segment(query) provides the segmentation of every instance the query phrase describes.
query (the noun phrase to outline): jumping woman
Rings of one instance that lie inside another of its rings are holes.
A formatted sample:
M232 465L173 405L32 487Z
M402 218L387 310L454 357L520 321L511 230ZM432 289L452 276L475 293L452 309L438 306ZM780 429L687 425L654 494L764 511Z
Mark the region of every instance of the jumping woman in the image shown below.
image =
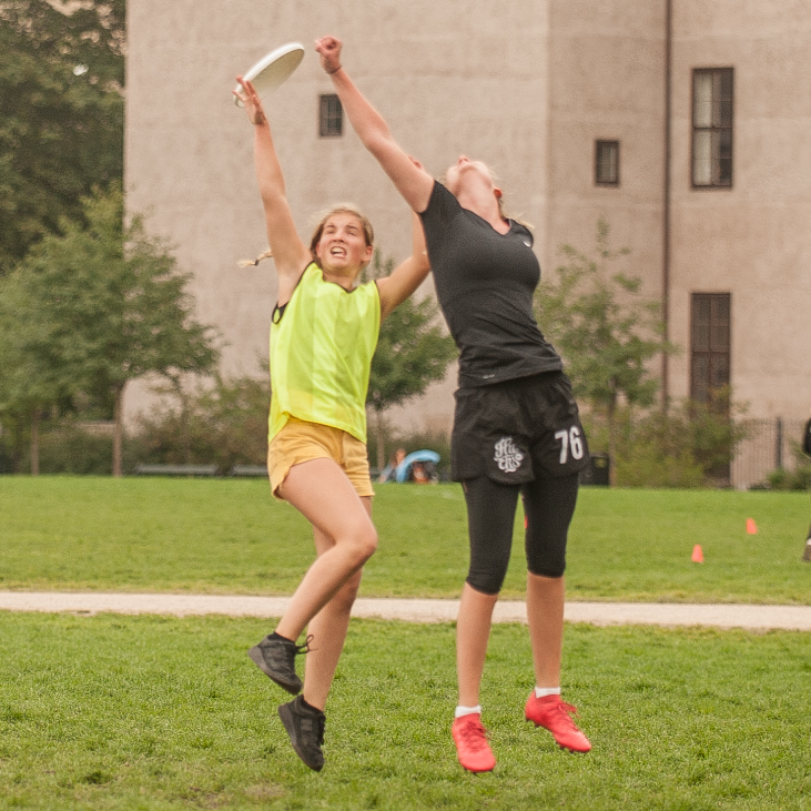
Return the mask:
M540 266L532 250L532 235L525 226L506 217L501 206L502 193L487 165L462 155L448 170L441 184L408 157L392 136L385 121L353 84L341 63L341 41L325 36L315 44L354 130L422 222L439 303L461 355L452 441L452 478L462 483L467 505L471 566L462 592L457 627L457 666L459 693L452 732L461 766L471 771L490 771L496 763L481 721L480 688L494 608L508 568L517 498L522 496L526 520L527 610L536 683L523 709L526 719L549 730L562 748L587 753L592 746L570 717L575 708L561 700L561 665L567 532L577 500L579 471L588 464L588 452L577 409L560 357L544 338L533 316L532 298L540 279Z
M374 552L379 539L371 519L372 488L367 457L365 403L371 364L381 321L419 286L429 272L422 227L414 216L413 255L386 278L358 285L360 273L373 257L373 232L369 221L351 205L336 206L322 218L308 246L299 238L286 196L284 179L262 103L251 83L239 77L241 91L235 91L253 125L255 170L265 214L267 234L278 277L278 295L270 331L271 403L269 421L268 471L273 495L292 504L312 524L317 557L302 579L274 632L250 649L249 656L268 677L297 698L279 707L279 714L297 754L310 769L321 770L324 760L322 749L326 701L344 643L364 564ZM308 652L303 683L295 671L295 655ZM307 628L305 645L296 643Z

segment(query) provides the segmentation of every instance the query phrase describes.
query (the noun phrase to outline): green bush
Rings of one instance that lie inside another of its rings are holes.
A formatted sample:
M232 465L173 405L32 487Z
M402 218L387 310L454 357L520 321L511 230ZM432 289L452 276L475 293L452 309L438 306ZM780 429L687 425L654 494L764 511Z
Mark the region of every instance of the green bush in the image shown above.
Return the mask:
M654 444L646 444L638 443L629 456L618 456L615 465L615 482L618 486L631 487L656 487L697 488L705 485L705 477L703 469L695 460L687 447L680 449L677 456L662 455L660 449Z
M166 407L140 419L137 430L129 442L132 457L139 463L188 464L216 464L221 472L226 472L236 464L261 465L266 463L267 448L268 414L270 395L268 380L248 377L228 381L218 378L212 390L199 392L185 398L185 407L175 408Z
M614 485L632 487L698 487L716 485L728 478L728 470L738 444L746 435L746 426L725 407L715 410L705 405L686 401L665 414L658 409L641 412L626 408L618 410L615 421L615 452L612 464L614 471ZM588 414L583 420L592 453L608 452L608 425L593 414Z
M231 380L216 379L210 390L198 389L140 418L135 429L124 441L124 473L133 473L139 464L214 464L224 474L235 465L264 465L267 453L267 426L270 392L268 378L243 377ZM110 475L112 463L112 438L96 436L69 424L61 423L59 427L41 431L40 469L42 473L64 473ZM425 448L437 451L441 455L440 475L447 475L450 463L450 445L448 436L440 431L409 434L395 434L388 440L387 450L403 447L409 452ZM24 472L31 470L27 448L19 468ZM376 459L375 439L370 434L369 459Z
M619 417L614 465L614 483L619 486L640 487L701 487L705 482L704 470L696 459L689 441L689 434L681 421L672 415L665 415L657 411L634 417L629 410L624 410Z
M798 444L793 449L793 454L796 462L794 469L790 470L779 468L771 472L767 477L767 488L776 490L797 491L806 491L811 490L811 460L800 449Z

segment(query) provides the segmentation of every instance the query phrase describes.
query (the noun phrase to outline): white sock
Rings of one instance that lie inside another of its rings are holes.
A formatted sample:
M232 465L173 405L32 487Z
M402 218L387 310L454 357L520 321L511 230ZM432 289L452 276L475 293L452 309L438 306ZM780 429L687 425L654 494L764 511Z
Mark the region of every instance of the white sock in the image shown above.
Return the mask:
M543 688L536 686L535 689L535 694L536 698L542 698L546 696L553 695L561 695L561 687L551 688Z
M455 718L459 718L466 715L475 714L481 714L482 710L481 705L478 705L471 707L460 706L455 707Z

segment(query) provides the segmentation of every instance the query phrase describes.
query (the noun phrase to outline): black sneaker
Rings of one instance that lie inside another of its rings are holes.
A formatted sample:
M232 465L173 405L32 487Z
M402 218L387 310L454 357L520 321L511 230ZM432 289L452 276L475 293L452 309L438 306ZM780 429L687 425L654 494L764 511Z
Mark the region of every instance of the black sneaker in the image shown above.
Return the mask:
M294 664L295 656L300 653L308 653L311 636L307 637L304 645L298 646L295 642L282 638L274 638L269 635L259 643L248 651L248 655L260 669L270 678L289 693L296 695L302 690L303 683L296 673Z
M302 696L297 696L293 701L282 705L278 708L278 713L284 725L294 749L304 763L313 770L320 771L325 763L321 747L323 743L325 723L325 715L322 711L304 705Z

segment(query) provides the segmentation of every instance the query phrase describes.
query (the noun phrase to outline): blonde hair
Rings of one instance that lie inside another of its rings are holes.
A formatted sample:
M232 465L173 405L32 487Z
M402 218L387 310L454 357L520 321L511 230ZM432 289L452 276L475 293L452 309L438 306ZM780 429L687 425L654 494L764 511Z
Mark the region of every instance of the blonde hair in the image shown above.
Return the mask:
M254 259L252 260L240 260L237 265L242 268L252 266L256 266L263 260L267 258L271 258L273 254L271 249L267 249L267 250Z
M320 266L320 261L316 254L316 248L321 238L327 222L331 216L341 213L349 214L356 217L360 222L363 228L365 241L367 246L374 246L374 231L371 223L358 207L350 203L341 203L335 205L321 215L311 239L309 248L313 261ZM257 266L262 260L273 257L272 249L268 249L253 260L242 260L238 263L239 267Z

